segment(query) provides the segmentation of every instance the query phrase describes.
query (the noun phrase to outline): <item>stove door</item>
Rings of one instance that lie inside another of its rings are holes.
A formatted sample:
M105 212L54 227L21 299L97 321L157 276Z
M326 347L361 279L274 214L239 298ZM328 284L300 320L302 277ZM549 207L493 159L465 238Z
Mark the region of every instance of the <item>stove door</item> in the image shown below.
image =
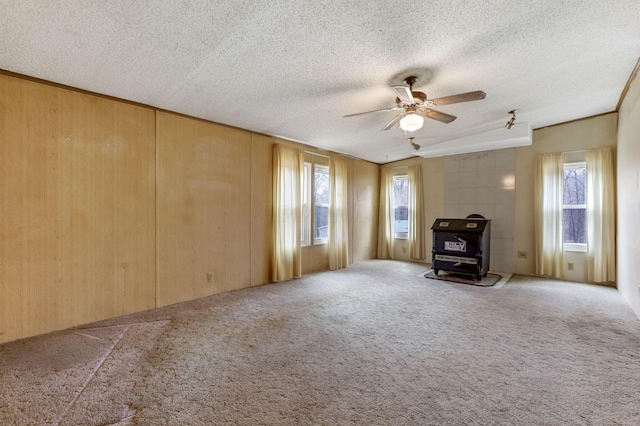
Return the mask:
M434 233L433 253L432 266L435 271L439 270L469 274L476 276L481 276L482 263L480 242L481 238L480 234L456 232L443 232L439 231Z
M434 239L433 250L438 253L474 257L478 256L480 249L480 239L482 237L478 234L455 232L434 232Z

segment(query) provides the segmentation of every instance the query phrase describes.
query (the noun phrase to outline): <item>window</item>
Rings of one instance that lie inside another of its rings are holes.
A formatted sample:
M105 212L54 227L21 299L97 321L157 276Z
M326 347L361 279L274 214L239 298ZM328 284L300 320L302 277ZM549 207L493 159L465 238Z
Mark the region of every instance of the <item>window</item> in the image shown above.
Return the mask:
M305 161L303 170L302 205L301 241L301 246L307 246L311 244L311 237L310 239L311 231L311 190L310 185L312 164Z
M393 193L394 219L394 228L395 238L402 239L407 239L408 235L408 216L409 212L408 205L409 184L407 175L403 175L399 176L394 176L393 183L394 190Z
M615 174L613 162L614 153L611 146L583 151L575 151L564 153L545 153L538 156L536 164L536 188L535 195L536 217L536 274L562 278L564 273L563 251L576 251L587 253L586 259L587 279L594 282L615 281L615 193L614 184Z
M328 226L329 204L329 171L327 166L314 165L314 243L326 243L328 238Z
M587 227L586 202L586 162L564 163L563 188L563 207L562 224L564 249L574 251L586 251Z
M308 246L312 244L326 244L328 240L329 191L329 173L328 166L320 165L309 162L305 162L304 166L303 183L302 222L302 231L301 242L303 246Z

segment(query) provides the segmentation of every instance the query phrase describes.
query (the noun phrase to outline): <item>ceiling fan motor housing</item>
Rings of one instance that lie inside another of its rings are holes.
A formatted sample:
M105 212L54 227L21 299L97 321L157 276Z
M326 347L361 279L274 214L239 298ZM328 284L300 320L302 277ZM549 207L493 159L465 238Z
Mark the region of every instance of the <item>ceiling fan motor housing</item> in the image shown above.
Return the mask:
M415 103L415 105L422 105L427 101L427 97L425 93L421 92L417 92L412 91L411 93L412 93ZM408 104L400 99L401 98L396 97L396 103L398 107L403 107L408 105Z

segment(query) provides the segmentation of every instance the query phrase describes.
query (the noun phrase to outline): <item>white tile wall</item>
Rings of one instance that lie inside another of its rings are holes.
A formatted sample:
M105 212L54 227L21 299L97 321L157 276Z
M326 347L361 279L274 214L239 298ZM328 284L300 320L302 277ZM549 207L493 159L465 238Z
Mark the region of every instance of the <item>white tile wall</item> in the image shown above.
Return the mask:
M503 150L493 151L495 154L495 160L496 171L515 171L515 149L501 149Z
M477 198L476 202L480 204L487 204L494 205L496 202L496 195L497 189L493 186L489 187L479 187L476 192Z
M477 158L477 171L494 171L496 168L496 151L489 151L482 154L486 154Z
M474 187L468 187L460 186L458 190L460 199L458 204L463 204L472 205L477 204L477 196L478 188Z
M445 172L444 177L444 189L454 188L458 188L460 184L460 174L457 170L456 172Z
M470 214L477 213L492 221L491 226L491 249L490 270L512 273L514 260L513 249L514 239L515 205L515 148L446 157L444 161L444 214L450 218L464 218Z

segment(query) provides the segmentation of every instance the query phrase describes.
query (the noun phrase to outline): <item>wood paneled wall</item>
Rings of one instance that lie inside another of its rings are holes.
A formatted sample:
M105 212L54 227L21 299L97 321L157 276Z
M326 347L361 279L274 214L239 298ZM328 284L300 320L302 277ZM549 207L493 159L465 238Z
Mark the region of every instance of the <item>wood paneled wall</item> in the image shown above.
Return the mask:
M0 74L0 342L19 338L153 307L155 286L155 169L154 110L79 93Z
M157 182L158 204L157 216L158 270L158 305L162 306L222 292L251 286L251 133L169 113L158 112L156 125L158 176Z
M350 189L353 193L350 205L352 223L350 227L353 262L377 258L377 253L378 224L380 167L376 164L360 161L354 161Z
M274 143L299 144L150 108L0 73L0 343L221 292L269 283L272 194L272 148ZM351 259L357 261L376 257L379 165L349 158ZM326 246L318 246L302 254L311 271L326 266Z
M272 194L272 170L273 158L272 154L274 139L265 135L252 134L251 157L251 277L251 286L261 285L270 281L270 259L272 231L272 207L273 203Z

